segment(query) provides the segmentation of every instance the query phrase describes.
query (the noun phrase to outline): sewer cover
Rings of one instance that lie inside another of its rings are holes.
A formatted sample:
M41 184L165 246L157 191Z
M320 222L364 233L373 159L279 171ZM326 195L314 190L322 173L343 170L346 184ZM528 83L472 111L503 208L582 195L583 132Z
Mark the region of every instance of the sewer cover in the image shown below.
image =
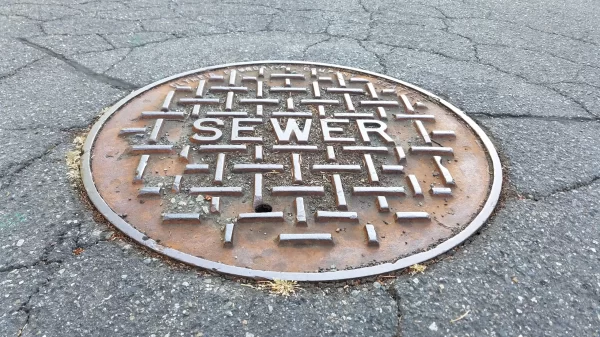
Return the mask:
M387 272L416 264L447 251L475 232L488 219L499 197L502 179L499 158L488 137L469 117L445 101L414 85L383 75L341 66L306 62L266 61L223 65L186 72L159 81L130 94L106 112L93 127L85 145L82 166L84 185L93 203L107 219L132 239L171 258L223 273L259 278L317 281L353 278Z

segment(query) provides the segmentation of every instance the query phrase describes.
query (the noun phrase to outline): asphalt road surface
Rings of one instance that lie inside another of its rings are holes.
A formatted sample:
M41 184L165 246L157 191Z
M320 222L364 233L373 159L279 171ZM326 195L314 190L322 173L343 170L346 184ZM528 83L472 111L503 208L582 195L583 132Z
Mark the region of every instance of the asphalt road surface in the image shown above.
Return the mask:
M0 8L0 336L239 336L243 337L298 336L600 336L600 2L593 0L546 0L298 1L235 1L151 0L113 1L63 0L2 0ZM72 139L89 126L100 111L136 88L173 74L209 65L265 59L309 60L351 66L386 74L421 86L449 100L477 121L490 135L502 155L508 177L506 198L494 217L470 240L428 267L424 273L346 283L304 285L296 295L287 298L242 285L241 281L167 262L124 240L93 215L69 180L65 154L73 148Z

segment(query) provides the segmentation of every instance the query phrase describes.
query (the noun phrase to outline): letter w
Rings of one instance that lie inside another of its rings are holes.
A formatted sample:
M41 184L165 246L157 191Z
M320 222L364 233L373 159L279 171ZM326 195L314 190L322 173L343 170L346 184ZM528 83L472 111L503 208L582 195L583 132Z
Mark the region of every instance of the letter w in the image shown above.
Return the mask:
M308 141L312 120L306 118L303 131L300 129L294 118L288 118L286 127L284 132L282 129L277 119L272 117L270 120L277 137L278 143L282 144L286 144L290 142L290 139L293 133L297 143L308 143Z

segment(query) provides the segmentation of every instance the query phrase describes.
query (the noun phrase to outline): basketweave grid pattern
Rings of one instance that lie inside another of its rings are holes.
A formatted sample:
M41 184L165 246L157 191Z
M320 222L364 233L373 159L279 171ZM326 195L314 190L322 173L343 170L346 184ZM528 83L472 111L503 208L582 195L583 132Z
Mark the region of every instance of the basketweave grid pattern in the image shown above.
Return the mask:
M405 197L420 198L428 191L432 197L450 198L455 182L445 159L454 157L453 148L438 143L456 138L455 131L435 129L435 116L427 113L422 104L393 88L382 88L367 78L358 77L327 69L296 67L273 69L255 67L240 70L230 69L223 75L201 75L196 83L173 83L159 111L141 111L139 117L148 121L146 128L123 128L121 136L143 135L143 139L131 146L130 155L139 156L139 163L132 177L133 182L141 185L138 197L143 198L182 193L207 196L211 201L210 214L220 214L222 198L239 198L245 195L251 197L253 206L259 209L265 200L283 196L293 196L294 222L295 226L308 226L312 216L315 222L341 221L360 222L360 215L348 206L347 195L371 197L373 206L383 213L390 211L388 198ZM172 181L153 186L145 177L150 157L174 154L186 163L184 170L170 177ZM225 226L223 241L225 246L233 244L233 233L236 223L263 221L284 222L283 211L274 209L269 212L239 213L236 219ZM438 171L439 185L421 186L418 172L404 172L406 160L430 160ZM190 138L177 143L165 142L162 136L164 124L175 122L192 125ZM419 139L410 145L392 138L386 131L390 123L411 124ZM306 234L280 234L280 241L299 241L330 242L331 234L307 228ZM163 213L163 224L201 223L201 214L190 212ZM396 222L416 220L429 221L432 216L426 212L408 210L395 213ZM335 204L308 212L307 199L326 199L327 194ZM379 245L375 225L365 224L365 233L368 245ZM230 184L228 177L241 174L251 180L250 189ZM257 129L271 127L276 141L269 143L255 134ZM367 176L360 185L344 186L343 177L350 175ZM185 184L186 180L197 175L211 177L203 186ZM319 184L311 184L306 175L320 175L326 178ZM265 176L277 173L279 184L266 184ZM275 153L286 161L272 163L265 159ZM231 133L227 139L220 127L231 122ZM194 154L200 154L205 162L194 162ZM350 126L354 132L341 131ZM321 132L317 136L315 131L319 126ZM242 159L234 163L231 158ZM311 162L302 159L310 156ZM353 158L349 163L344 157Z

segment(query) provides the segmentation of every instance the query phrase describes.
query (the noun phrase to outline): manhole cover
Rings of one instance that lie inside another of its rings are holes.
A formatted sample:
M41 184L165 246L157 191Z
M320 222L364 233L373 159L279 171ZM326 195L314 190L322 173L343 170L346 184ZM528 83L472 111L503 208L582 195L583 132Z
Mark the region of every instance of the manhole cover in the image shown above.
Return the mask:
M108 111L93 128L86 143L83 164L84 185L94 204L113 224L136 241L172 258L216 271L243 276L300 280L323 280L346 279L392 271L437 256L463 241L485 222L498 200L501 183L500 161L489 139L473 121L448 103L413 85L371 72L339 66L306 62L268 61L224 65L187 72L156 82L127 96Z

